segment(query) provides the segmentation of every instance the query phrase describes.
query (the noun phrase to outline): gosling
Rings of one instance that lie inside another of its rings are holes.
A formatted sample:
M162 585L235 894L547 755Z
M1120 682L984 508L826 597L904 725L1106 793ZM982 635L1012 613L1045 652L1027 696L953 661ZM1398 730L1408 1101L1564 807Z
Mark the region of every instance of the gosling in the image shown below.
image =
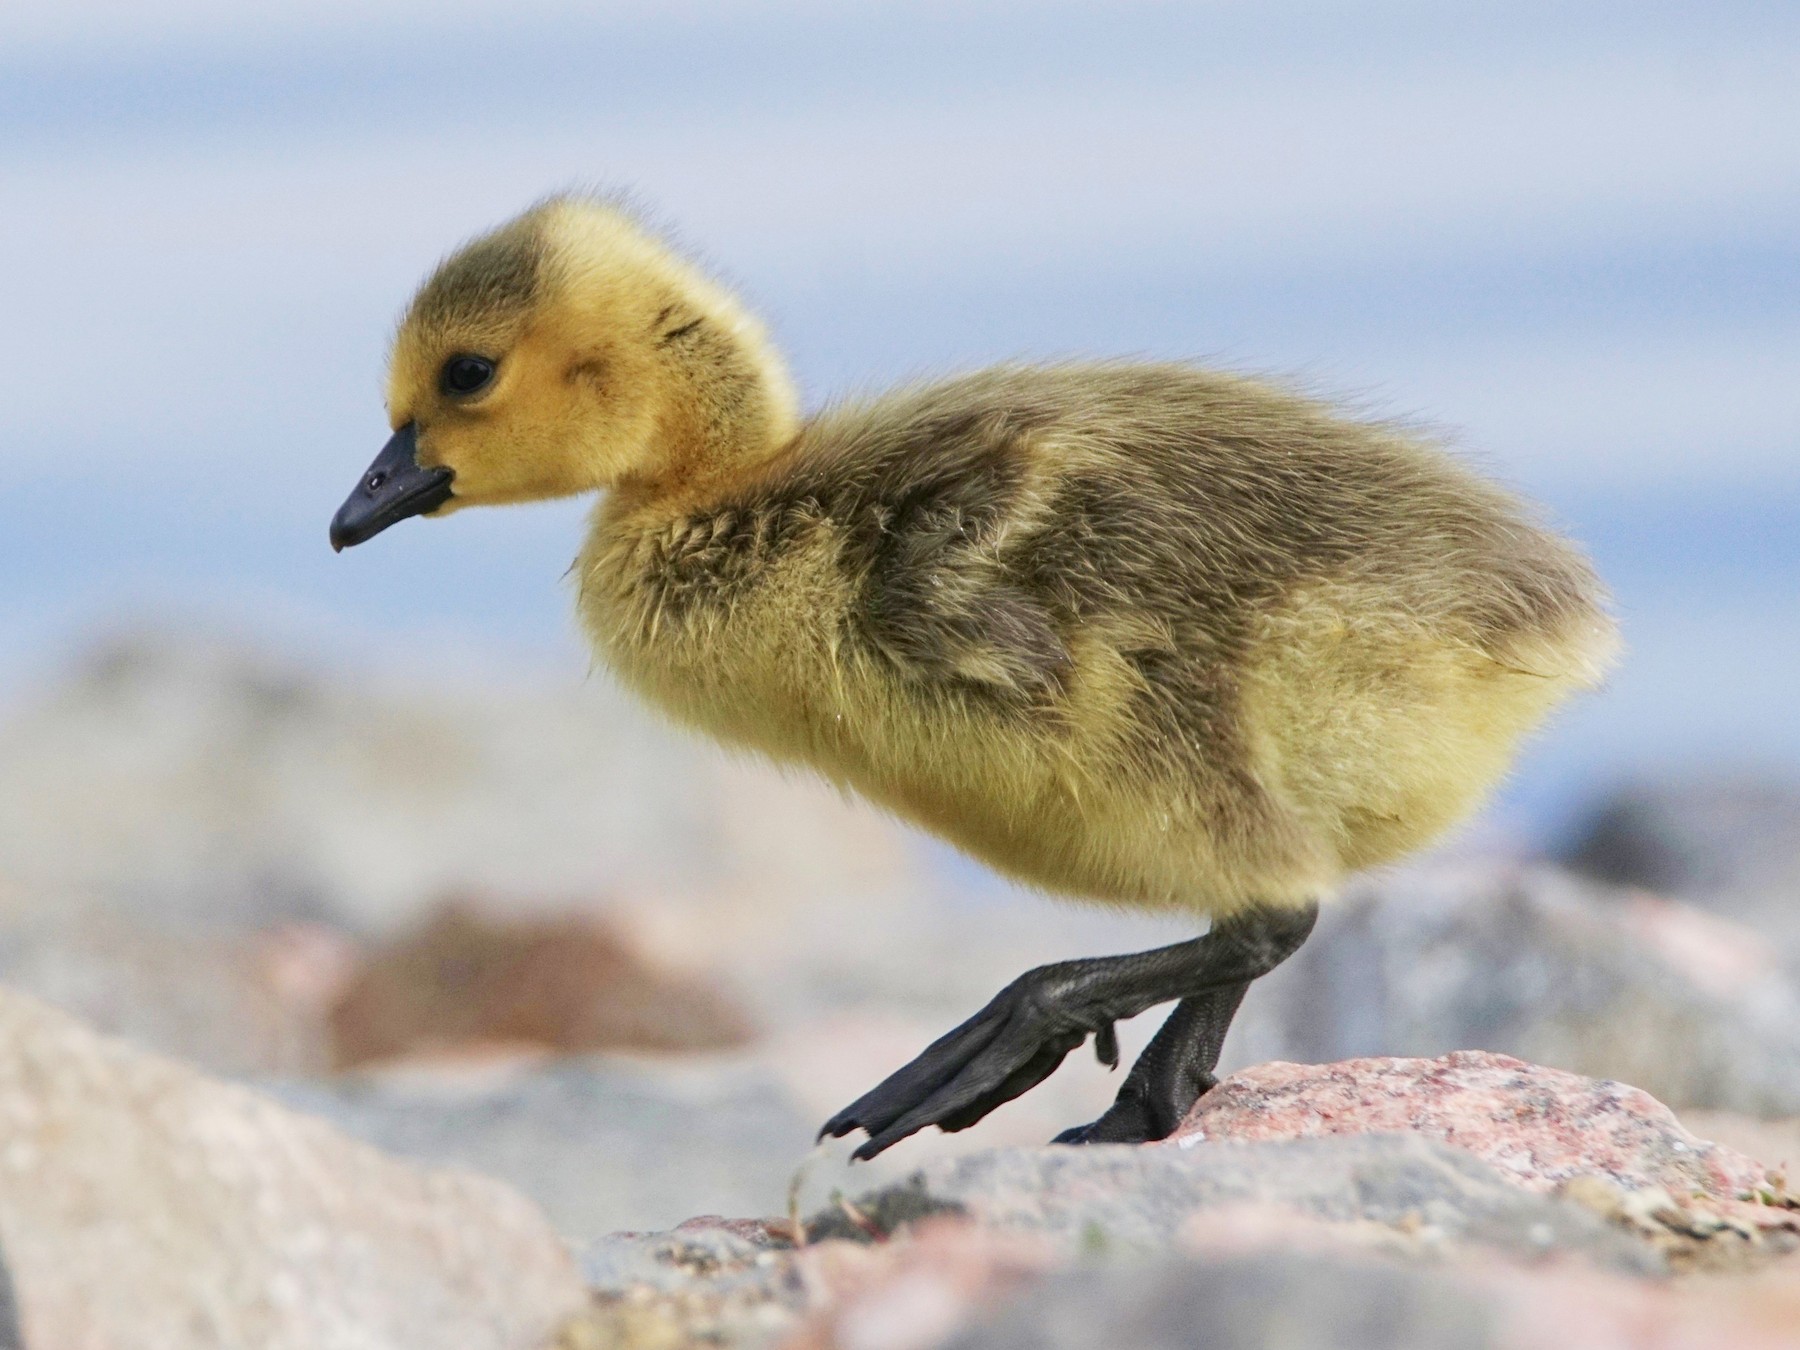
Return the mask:
M1207 917L1204 936L1144 953L1058 963L1024 973L981 1010L825 1124L821 1136L867 1132L854 1156L869 1158L929 1125L959 1131L1042 1081L1091 1034L1098 1058L1117 1067L1115 1021L1176 1003L1104 1114L1058 1142L1143 1142L1169 1136L1213 1077L1223 1038L1248 985L1296 951L1314 926L1318 904L1347 874L1409 854L1467 815L1505 770L1519 740L1572 692L1598 682L1616 646L1601 586L1580 553L1535 523L1522 505L1423 438L1251 379L1176 364L1098 363L998 367L802 416L790 377L762 327L732 296L610 204L555 197L441 262L407 308L392 349L386 404L393 435L330 526L339 550L414 515L604 491L574 569L580 618L599 655L630 688L677 721L782 763L805 765L1021 881L1079 900Z

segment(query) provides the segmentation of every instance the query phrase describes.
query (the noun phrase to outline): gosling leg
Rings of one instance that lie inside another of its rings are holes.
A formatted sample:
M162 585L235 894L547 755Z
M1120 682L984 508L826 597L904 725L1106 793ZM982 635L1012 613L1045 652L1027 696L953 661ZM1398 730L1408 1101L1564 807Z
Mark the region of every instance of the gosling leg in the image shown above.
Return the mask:
M1164 1139L1173 1133L1199 1096L1216 1085L1215 1070L1226 1034L1254 976L1183 999L1136 1061L1112 1106L1096 1121L1058 1134L1053 1143L1136 1143ZM1263 975L1294 953L1310 934L1317 914L1316 905L1300 910L1250 910L1220 924L1201 941L1218 938L1214 959L1219 969L1252 969Z
M1180 1001L1134 1064L1111 1107L1096 1121L1061 1132L1052 1142L1060 1144L1135 1143L1163 1139L1172 1134L1194 1102L1217 1083L1214 1073L1224 1037L1250 983L1243 982Z
M852 1157L868 1159L930 1124L950 1132L966 1128L1044 1080L1091 1032L1099 1059L1116 1067L1119 1053L1113 1023L1170 1000L1195 1000L1194 1010L1176 1015L1140 1060L1120 1095L1157 1103L1158 1119L1184 1114L1216 1064L1218 1048L1245 986L1292 954L1310 933L1318 908L1310 903L1300 908L1250 910L1194 940L1142 953L1059 963L1031 970L1007 986L987 1006L826 1123L819 1136L841 1137L860 1127L869 1136ZM1108 1136L1134 1122L1152 1128L1148 1114L1139 1122L1122 1115L1107 1126ZM1177 1048L1199 1039L1199 1050Z
M1184 998L1138 1058L1115 1100L1099 1120L1060 1133L1053 1143L1145 1143L1173 1135L1194 1103L1219 1082L1212 1072L1219 1067L1219 1051L1252 981L1245 979ZM1304 911L1249 910L1215 926L1205 938L1218 938L1215 956L1219 968L1259 968L1264 975L1301 948L1318 916L1318 907L1311 905Z

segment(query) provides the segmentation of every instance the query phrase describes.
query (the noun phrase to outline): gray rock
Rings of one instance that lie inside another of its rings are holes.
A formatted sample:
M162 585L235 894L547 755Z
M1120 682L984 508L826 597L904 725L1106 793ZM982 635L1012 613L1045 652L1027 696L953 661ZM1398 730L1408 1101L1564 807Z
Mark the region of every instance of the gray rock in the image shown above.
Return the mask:
M1163 1262L1137 1267L1080 1267L1038 1286L944 1343L943 1350L1188 1350L1199 1345L1214 1350L1483 1350L1498 1344L1495 1314L1484 1297L1441 1273L1337 1255L1265 1252L1233 1258Z
M904 1201L917 1207L919 1192L941 1205L958 1205L985 1227L1042 1234L1074 1247L1154 1253L1167 1250L1198 1214L1241 1203L1271 1204L1313 1218L1339 1223L1361 1221L1410 1230L1426 1229L1446 1241L1473 1243L1528 1260L1550 1251L1579 1251L1606 1265L1640 1273L1661 1269L1661 1258L1577 1204L1521 1190L1491 1166L1458 1149L1412 1135L1359 1135L1262 1143L1212 1144L1187 1151L1170 1147L1099 1146L996 1150L933 1163L905 1188L891 1188L887 1195L915 1193ZM887 1201L880 1192L857 1198L858 1210L879 1215ZM829 1213L817 1231L822 1235L850 1235Z
M1629 897L1553 868L1468 865L1420 868L1361 883L1327 909L1314 936L1296 957L1254 987L1228 1049L1227 1067L1280 1059L1316 1064L1372 1055L1435 1056L1459 1049L1486 1049L1594 1077L1627 1081L1673 1106L1715 1108L1771 1118L1800 1114L1800 995L1766 948L1724 922L1650 897Z

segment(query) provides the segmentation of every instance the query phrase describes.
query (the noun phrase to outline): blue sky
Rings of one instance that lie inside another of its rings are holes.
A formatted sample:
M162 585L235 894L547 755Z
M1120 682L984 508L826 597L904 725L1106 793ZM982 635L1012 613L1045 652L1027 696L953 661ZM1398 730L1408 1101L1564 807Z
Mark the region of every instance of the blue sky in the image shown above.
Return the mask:
M578 184L627 189L767 313L814 401L901 377L1008 357L1092 352L1192 356L1278 373L1437 425L1587 538L1618 590L1633 654L1611 693L1579 710L1526 767L1516 797L1541 802L1635 763L1749 755L1800 766L1800 726L1787 695L1800 648L1800 6L1777 4L1466 3L890 4L413 3L31 2L0 10L0 220L6 323L0 326L0 688L87 624L123 613L203 609L315 641L490 653L537 669L583 671L559 582L581 524L572 505L473 514L396 531L342 559L324 547L325 520L381 441L380 368L394 314L436 256L546 191Z

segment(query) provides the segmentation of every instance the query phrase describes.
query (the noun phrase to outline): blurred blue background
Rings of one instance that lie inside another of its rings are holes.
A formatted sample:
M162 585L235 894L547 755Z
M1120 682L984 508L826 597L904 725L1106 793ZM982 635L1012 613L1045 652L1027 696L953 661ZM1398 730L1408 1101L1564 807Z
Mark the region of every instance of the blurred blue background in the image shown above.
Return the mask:
M579 504L480 513L394 531L371 548L334 558L325 522L386 435L379 395L385 346L397 311L427 267L455 243L559 187L624 188L767 313L813 403L899 378L1018 356L1140 352L1291 375L1371 409L1437 423L1586 542L1616 590L1631 652L1611 689L1572 711L1522 767L1499 818L1545 832L1563 804L1635 769L1721 760L1800 764L1800 155L1800 5L1769 4L1341 3L614 4L376 0L269 7L200 0L141 5L68 0L0 11L0 370L0 694L41 672L85 628L134 616L214 614L326 651L367 648L586 675L561 578L581 531Z

